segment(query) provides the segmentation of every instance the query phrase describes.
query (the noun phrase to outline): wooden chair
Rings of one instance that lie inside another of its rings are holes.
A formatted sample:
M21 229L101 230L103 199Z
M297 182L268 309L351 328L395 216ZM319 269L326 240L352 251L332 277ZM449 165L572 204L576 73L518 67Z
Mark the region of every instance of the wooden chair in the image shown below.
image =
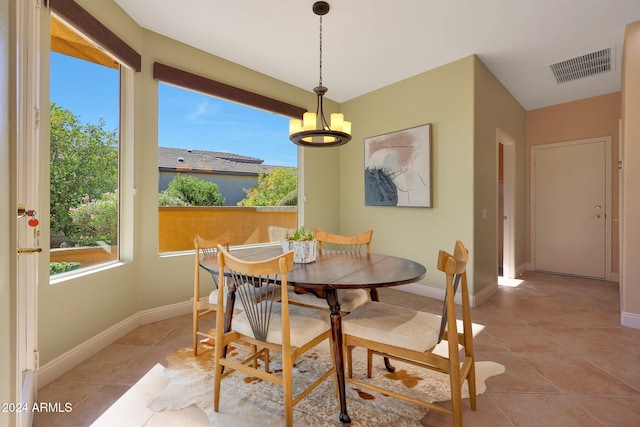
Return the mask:
M334 250L348 252L352 252L358 254L364 251L370 255L370 246L373 230L369 230L365 232L352 236L345 236L329 233L320 229L315 228L314 231L315 238L318 242L318 250ZM347 314L359 306L369 301L369 293L364 289L343 290L337 292L340 309L343 314ZM295 288L289 292L289 300L293 304L329 311L329 308L325 300L318 294Z
M237 370L249 376L272 382L283 387L286 425L293 426L293 406L296 404L336 370L332 366L304 390L293 397L292 369L297 358L320 343L326 340L333 357L333 347L330 342L331 330L328 316L323 312L288 304L287 281L287 274L293 267L293 251L268 260L256 262L247 262L234 257L222 246L218 246L218 262L220 270L219 283L224 286L224 269L228 277L229 286L235 287L237 297L242 303L243 311L234 316L231 331L224 333L221 327L216 329L214 402L214 411L218 412L221 395L221 379ZM242 340L262 348L241 361L228 359L223 356L223 347L238 341ZM269 351L278 351L282 353L282 374L277 375L269 371L268 358ZM264 371L248 364L266 355ZM223 312L218 310L217 322L223 322ZM218 293L218 305L223 303L223 293Z
M194 236L195 256L195 272L193 302L193 354L197 355L199 341L199 337L204 337L212 342L215 340L215 336L206 331L200 331L200 319L204 317L215 313L218 301L218 292L219 286L218 281L218 277L212 275L215 288L210 294L207 300L201 300L200 297L201 288L200 283L200 274L201 270L200 263L200 258L208 256L214 256L219 244L228 249L231 239L231 233L227 232L214 239L209 240L205 239L198 235Z
M456 427L462 427L462 399L461 394L464 381L468 382L470 405L472 410L476 409L475 365L466 268L469 253L462 243L457 240L453 256L440 250L437 268L446 274L446 292L442 316L378 302L370 302L355 310L343 319L344 343L347 354L347 381L366 388L438 411L452 415ZM372 355L376 354L447 374L450 378L452 409L418 399L353 378L352 373L352 349L357 346L367 348L367 377L371 378L372 368ZM458 331L458 325L454 300L455 293L460 282L462 302L462 332ZM446 340L448 346L438 345L441 340Z
M292 229L278 226L268 226L268 234L270 242L280 242L286 240L286 235L289 233L294 231L296 229Z

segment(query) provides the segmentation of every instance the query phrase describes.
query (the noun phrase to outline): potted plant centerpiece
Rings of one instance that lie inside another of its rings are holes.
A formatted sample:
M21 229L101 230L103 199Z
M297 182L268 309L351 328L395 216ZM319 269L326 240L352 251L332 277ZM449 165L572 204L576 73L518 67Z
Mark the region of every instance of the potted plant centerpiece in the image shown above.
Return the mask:
M283 252L294 251L294 263L308 263L315 262L317 254L317 242L315 238L313 230L311 230L302 227L288 232L285 236L286 240L282 242Z

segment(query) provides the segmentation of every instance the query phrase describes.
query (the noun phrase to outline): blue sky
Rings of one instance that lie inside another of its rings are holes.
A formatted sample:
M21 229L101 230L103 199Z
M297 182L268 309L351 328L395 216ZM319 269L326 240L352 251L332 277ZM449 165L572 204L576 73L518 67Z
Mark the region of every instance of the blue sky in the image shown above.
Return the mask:
M297 146L288 140L288 126L289 118L160 83L159 88L159 116L158 145L166 147L229 152L263 159L265 164L274 165L293 166L297 165ZM118 128L117 113L117 104L118 71L56 53L51 53L51 100L80 118L81 122L97 123L101 117L106 123L105 130L112 130Z

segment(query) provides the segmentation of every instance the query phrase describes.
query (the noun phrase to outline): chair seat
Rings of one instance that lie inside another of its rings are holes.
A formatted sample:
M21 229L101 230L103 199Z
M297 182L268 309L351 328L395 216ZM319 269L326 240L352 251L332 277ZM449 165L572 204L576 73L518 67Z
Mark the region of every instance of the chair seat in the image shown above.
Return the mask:
M438 343L441 321L441 316L389 304L371 301L358 308L342 319L343 332L349 335L394 346L406 348L420 352L424 352L432 348Z
M368 292L364 289L342 289L337 291L338 299L340 306L340 310L344 312L350 312L354 310L358 307L366 303L369 299ZM289 290L288 298L291 303L300 304L321 308L328 310L329 308L326 300L318 297L312 293L296 294L293 290Z
M329 317L327 313L319 310L312 310L299 306L289 305L290 331L291 341L291 345L295 347L300 347L327 331L331 328L329 321ZM271 320L269 324L266 342L277 344L282 344L282 313L281 315L282 303L274 302L272 307ZM246 310L233 317L232 329L244 335L255 337ZM262 302L258 304L264 305L268 303Z

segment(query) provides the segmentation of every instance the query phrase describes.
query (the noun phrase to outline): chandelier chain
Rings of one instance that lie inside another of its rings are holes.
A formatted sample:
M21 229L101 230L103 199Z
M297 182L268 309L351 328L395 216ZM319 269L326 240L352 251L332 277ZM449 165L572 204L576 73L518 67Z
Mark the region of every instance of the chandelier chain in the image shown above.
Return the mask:
M319 41L319 86L322 86L322 55L323 51L322 36L322 20L323 22L322 16L320 16Z

